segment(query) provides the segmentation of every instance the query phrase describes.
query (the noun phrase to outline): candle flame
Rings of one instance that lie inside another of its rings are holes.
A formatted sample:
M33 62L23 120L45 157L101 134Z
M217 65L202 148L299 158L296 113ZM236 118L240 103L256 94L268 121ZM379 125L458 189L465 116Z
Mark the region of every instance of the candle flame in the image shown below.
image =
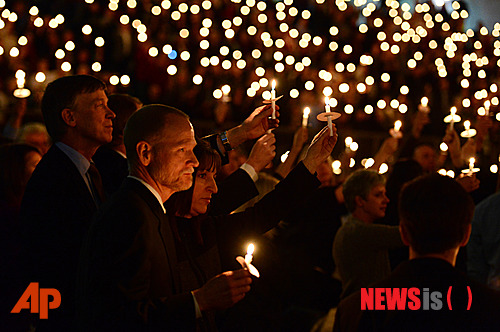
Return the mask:
M397 133L401 128L402 126L402 122L401 120L397 120L394 125L394 129Z
M330 102L330 98L327 96L325 96L325 104L329 106L331 105L329 104Z
M352 137L346 137L345 139L345 143L346 147L350 147L350 146L353 142L353 141Z
M306 118L309 116L310 112L310 108L309 107L305 107L307 108L304 108L303 117Z
M472 169L474 168L475 158L473 157L472 156L469 160L469 168Z
M425 108L428 104L428 99L427 97L423 97L421 100L422 107L423 105Z
M272 90L274 90L276 86L276 80L273 80L272 83Z
M471 121L467 120L463 122L465 123L464 124L465 130L470 130L470 122Z
M457 109L454 105L453 107L451 107L450 111L452 115L455 115L457 111Z
M247 255L253 255L255 248L254 244L250 243L247 248Z

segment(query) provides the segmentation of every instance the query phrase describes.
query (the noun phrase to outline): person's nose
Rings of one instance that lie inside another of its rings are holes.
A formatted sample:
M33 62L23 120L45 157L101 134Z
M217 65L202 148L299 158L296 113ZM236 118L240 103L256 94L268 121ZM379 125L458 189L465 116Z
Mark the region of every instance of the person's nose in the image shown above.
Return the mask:
M106 104L106 117L110 119L114 119L116 116L116 115Z
M208 186L208 190L213 194L217 193L218 192L218 188L214 177L212 177Z
M187 164L193 167L197 167L199 166L199 162L196 157L193 151L191 151Z

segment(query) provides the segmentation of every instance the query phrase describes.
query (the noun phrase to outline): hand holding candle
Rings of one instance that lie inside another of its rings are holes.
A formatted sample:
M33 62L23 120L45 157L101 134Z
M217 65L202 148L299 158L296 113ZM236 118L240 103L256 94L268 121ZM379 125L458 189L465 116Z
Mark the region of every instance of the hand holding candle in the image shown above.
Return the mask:
M236 259L241 265L243 269L248 269L250 273L254 276L258 278L260 277L260 274L258 270L251 264L253 259L253 254L255 247L252 243L250 244L249 244L247 249L247 253L244 258L240 256L237 256Z

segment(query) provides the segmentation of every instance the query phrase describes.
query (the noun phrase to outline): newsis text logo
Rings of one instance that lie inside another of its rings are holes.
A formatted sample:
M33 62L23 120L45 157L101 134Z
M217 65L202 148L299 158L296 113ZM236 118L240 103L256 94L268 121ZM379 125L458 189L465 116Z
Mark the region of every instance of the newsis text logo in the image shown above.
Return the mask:
M441 291L432 291L428 288L421 289L416 287L406 288L361 288L361 310L439 310L443 309L445 302L449 310L453 310L451 299L452 291L452 285L448 289L445 299ZM472 293L470 287L467 286L468 297L467 310L470 310L472 302Z

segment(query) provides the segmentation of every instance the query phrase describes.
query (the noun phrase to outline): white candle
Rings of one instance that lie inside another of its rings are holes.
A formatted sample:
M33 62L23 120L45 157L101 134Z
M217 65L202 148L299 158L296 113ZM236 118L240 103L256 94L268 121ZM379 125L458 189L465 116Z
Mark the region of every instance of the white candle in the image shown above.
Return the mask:
M307 127L308 125L308 118L310 113L310 109L311 108L307 107L305 108L304 109L303 114L302 125L303 127Z
M245 262L248 264L246 265L250 265L253 259L253 253L255 248L253 244L251 244L253 243L249 244L247 250L247 254L245 256Z
M275 86L276 88L276 82L274 79L272 82L271 98L272 112L272 119L276 119L275 101L276 97Z
M325 109L326 113L330 113L331 112L330 107L330 103L329 105L330 100L328 96L326 96L325 99ZM327 116L327 121L330 134L330 136L333 136L332 121L331 117L329 116Z
M485 116L489 116L489 111L491 103L488 99L487 102L486 100L484 104L485 108Z

